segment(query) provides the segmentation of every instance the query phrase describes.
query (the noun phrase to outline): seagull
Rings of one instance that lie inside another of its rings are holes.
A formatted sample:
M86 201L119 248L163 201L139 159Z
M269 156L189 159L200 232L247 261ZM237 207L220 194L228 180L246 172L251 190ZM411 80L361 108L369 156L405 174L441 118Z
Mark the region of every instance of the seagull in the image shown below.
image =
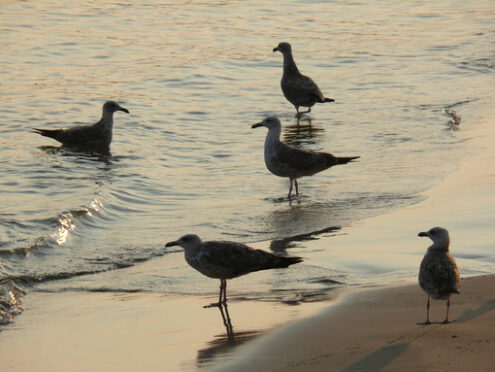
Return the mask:
M187 263L202 274L211 278L215 278L221 280L219 299L218 303L214 303L204 307L219 307L227 302L226 289L226 280L238 277L256 271L277 268L286 268L291 265L302 261L302 257L290 257L280 256L261 250L252 248L246 245L234 242L226 241L209 241L203 242L197 235L191 234L183 236L178 240L167 243L165 247L177 246L181 246L184 250Z
M103 106L101 119L96 123L92 125L74 127L67 129L43 129L33 128L33 132L48 137L52 138L61 143L65 146L70 147L83 148L108 149L112 140L113 114L117 111L122 111L129 114L129 111L113 101L107 101Z
M253 124L252 128L264 126L268 129L264 147L264 157L266 166L270 172L280 177L288 177L290 181L290 186L288 196L290 199L293 186L293 182L295 183L296 195L298 195L298 186L297 179L304 176L311 176L317 173L339 164L345 164L355 159L360 158L360 156L342 157L336 157L329 153L304 150L292 147L280 141L281 127L280 120L274 116L269 116L261 122Z
M283 75L281 81L281 88L286 99L295 106L297 112L296 117L300 118L302 114L310 112L312 106L316 103L334 102L335 100L331 98L326 98L316 84L311 78L300 73L293 58L290 44L286 42L281 42L278 46L273 49L273 52L278 51L282 53L284 58L283 67ZM299 112L299 106L308 107L308 110L303 112Z
M428 237L433 241L433 245L429 247L420 265L419 278L419 285L428 294L427 307L427 316L425 325L431 324L429 319L430 297L436 299L447 300L446 316L443 324L449 323L449 315L450 299L451 295L455 293L459 294L460 280L460 275L455 260L449 253L449 246L450 240L448 231L440 227L435 227L426 232L420 232L417 236L424 237Z

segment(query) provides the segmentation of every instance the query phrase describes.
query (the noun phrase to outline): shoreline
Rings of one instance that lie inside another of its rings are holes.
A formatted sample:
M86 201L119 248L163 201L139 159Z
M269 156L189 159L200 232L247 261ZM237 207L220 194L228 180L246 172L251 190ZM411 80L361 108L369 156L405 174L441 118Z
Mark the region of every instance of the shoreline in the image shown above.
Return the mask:
M457 170L447 175L441 183L423 193L427 198L423 201L391 213L359 222L352 226L352 234L343 234L332 238L332 245L357 252L372 248L378 261L390 259L396 264L404 260L416 260L417 268L431 241L415 237L418 232L436 226L446 227L451 233L451 252L461 269L461 294L451 298L451 318L456 321L446 325L436 323L429 326L418 325L426 315L426 296L417 283L417 270L414 277L399 278L388 286L370 289L358 289L347 294L338 302L317 315L288 324L237 349L237 362L217 367L218 371L266 370L271 371L292 370L296 371L361 370L378 371L385 367L389 370L412 371L435 370L480 370L495 371L493 324L495 320L495 276L493 272L493 262L486 264L486 274L462 272L462 263L476 258L491 249L495 240L495 170L495 150L492 145L495 138L495 131L489 119L469 131L471 148L474 144L480 151L459 164ZM433 301L430 313L433 321L443 320L445 313L445 301ZM317 247L325 244L325 238L313 243ZM390 258L391 247L395 246L398 253Z
M379 371L385 368L395 371L456 370L463 371L476 370L495 371L493 351L495 340L493 325L495 318L495 275L465 278L462 282L462 294L452 298L451 311L456 321L445 325L441 323L445 314L445 301L433 301L430 312L432 323L429 327L417 323L425 321L426 307L426 295L415 285L406 285L386 288L359 290L345 295L341 302L312 317L291 323L239 349L240 360L219 367L214 371L326 371L330 370L349 371Z
M391 261L394 268L409 267L412 259L418 265L430 242L416 237L416 233L440 224L451 231L451 252L460 266L462 277L461 295L453 297L451 319L479 313L478 317L446 326L434 325L425 330L415 323L424 320L426 297L417 284L407 285L416 281L417 270L414 275L395 276L391 286L369 289L347 287L331 291L330 300L295 306L273 302L233 300L229 308L234 328L234 337L230 337L218 310L202 308L213 296L175 296L156 293L68 292L34 292L24 299L26 310L0 333L0 357L3 369L10 371L97 370L188 370L224 368L233 370L252 369L256 362L260 370L292 369L297 370L328 370L339 365L350 370L371 366L379 367L379 362L388 361L387 368L415 371L410 364L421 360L423 369L437 368L450 354L463 350L456 365L465 367L482 356L493 366L495 359L491 354L495 340L486 330L493 330L495 281L493 276L466 277L462 270L463 262L480 256L493 247L495 219L494 174L495 151L492 147L495 132L486 122L469 131L470 140L480 152L463 162L438 185L425 192L426 200L390 213L361 221L342 229L342 234L305 243L313 249L328 249L328 245L344 249L360 264L359 251L368 250L367 257L374 257L367 263ZM157 258L130 270L146 270L151 276L164 270L164 261ZM432 304L432 320L443 319L444 304L436 301ZM182 255L170 255L166 265L184 265ZM358 319L367 319L367 323L358 329L352 325ZM336 361L333 345L341 350L344 356ZM341 326L338 337L328 327ZM436 341L448 354L437 353ZM490 262L484 272L489 272L495 262ZM356 339L362 340L360 348L355 348ZM362 315L363 303L368 319ZM263 249L266 242L255 245ZM470 253L459 255L469 247ZM311 334L305 334L305 329L312 329Z

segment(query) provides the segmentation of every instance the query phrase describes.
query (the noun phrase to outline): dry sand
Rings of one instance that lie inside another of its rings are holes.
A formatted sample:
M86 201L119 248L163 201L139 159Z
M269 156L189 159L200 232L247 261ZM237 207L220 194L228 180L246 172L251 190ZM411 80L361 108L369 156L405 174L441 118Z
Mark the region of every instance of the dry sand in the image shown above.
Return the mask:
M393 371L495 371L495 276L466 278L462 281L461 294L452 298L451 314L456 321L446 325L440 324L445 315L445 301L433 301L431 312L432 325L427 326L416 324L425 320L426 295L415 285L353 292L345 297L343 302L316 316L296 322L273 332L246 346L240 352L240 361L227 364L218 369L224 371L376 371L382 370Z

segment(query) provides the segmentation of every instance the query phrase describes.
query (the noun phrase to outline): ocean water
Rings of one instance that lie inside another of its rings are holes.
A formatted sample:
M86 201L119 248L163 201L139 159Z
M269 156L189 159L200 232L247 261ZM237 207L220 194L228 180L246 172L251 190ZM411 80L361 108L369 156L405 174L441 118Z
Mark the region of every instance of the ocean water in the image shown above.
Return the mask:
M0 5L0 112L2 133L0 142L0 323L9 323L22 309L22 299L29 291L153 291L178 294L216 293L218 282L203 279L183 262L154 276L138 268L146 261L182 255L181 250L166 250L163 244L191 232L206 240L221 239L249 243L269 240L272 251L304 256L312 261L273 277L268 274L251 280L243 295L256 300L301 298L292 288L307 288L320 293L338 284L360 284L341 267L318 261L316 253L304 249L303 241L338 234L342 226L422 201L421 193L441 181L466 156L463 143L470 140L464 130L476 124L477 113L493 102L495 79L495 9L492 1L322 1L115 2L54 1L29 2L3 1ZM300 181L301 197L287 201L288 182L267 172L263 158L264 128L251 130L251 124L274 114L282 118L284 140L302 148L321 150L344 156L361 155L359 162L337 167ZM116 113L111 153L107 155L60 149L55 141L31 133L30 128L64 128L98 121L103 103L108 99L119 101L131 114ZM271 51L280 41L290 41L298 68L316 81L326 96L337 102L317 106L299 122L294 117L295 110L281 94L282 55Z

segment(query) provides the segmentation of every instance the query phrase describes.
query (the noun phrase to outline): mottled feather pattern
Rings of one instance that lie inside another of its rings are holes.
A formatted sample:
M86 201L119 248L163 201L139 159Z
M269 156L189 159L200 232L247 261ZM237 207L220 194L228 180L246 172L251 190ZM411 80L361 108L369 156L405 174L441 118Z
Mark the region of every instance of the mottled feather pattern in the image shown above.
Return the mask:
M459 273L457 266L450 254L442 252L428 252L423 259L420 266L419 283L422 289L434 299L447 299L452 293L458 293Z
M218 241L209 241L203 243L203 249L201 249L201 253L189 259L186 255L186 259L190 265L208 277L215 278L231 279L251 272L256 271L274 268L285 268L292 264L303 261L298 257L281 257L265 251L255 249L239 243Z
M308 151L289 146L279 141L272 148L269 154L267 154L266 164L268 169L273 173L282 177L290 177L297 178L305 176L310 176L324 170L336 165L346 163L356 157L344 158L337 158L328 153Z

